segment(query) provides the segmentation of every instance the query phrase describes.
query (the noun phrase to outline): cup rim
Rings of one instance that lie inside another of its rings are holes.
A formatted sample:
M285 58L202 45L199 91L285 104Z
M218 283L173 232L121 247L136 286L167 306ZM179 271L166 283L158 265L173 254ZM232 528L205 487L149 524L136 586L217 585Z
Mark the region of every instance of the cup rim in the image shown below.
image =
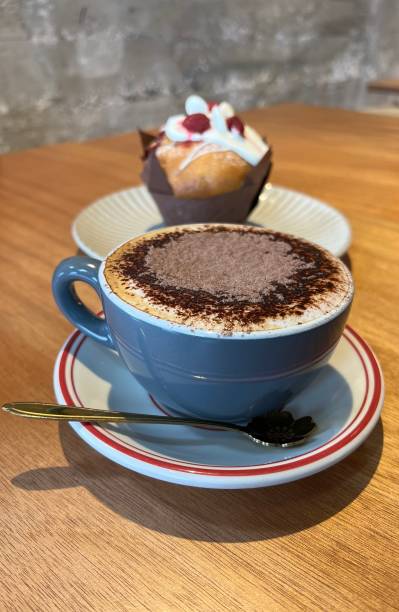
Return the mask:
M343 313L351 304L353 300L354 290L354 283L352 278L350 289L340 304L334 311L327 313L316 319L305 323L300 323L294 326L284 327L276 329L251 331L235 331L228 334L218 331L207 330L162 319L154 314L150 314L135 307L116 295L112 290L107 281L104 274L104 269L109 256L127 241L126 241L111 251L102 262L99 271L99 281L102 292L113 304L129 315L146 323L151 324L166 331L201 337L228 340L258 340L262 339L284 337L306 332L317 328L333 320Z

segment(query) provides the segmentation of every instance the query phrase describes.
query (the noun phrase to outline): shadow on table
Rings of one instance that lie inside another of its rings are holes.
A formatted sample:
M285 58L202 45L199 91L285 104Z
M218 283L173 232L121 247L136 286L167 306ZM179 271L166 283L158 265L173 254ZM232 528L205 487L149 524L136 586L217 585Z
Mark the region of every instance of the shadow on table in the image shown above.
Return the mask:
M100 501L112 510L127 519L151 529L178 537L202 541L239 542L270 539L301 531L321 522L338 513L354 500L367 486L379 463L383 445L383 428L380 420L378 425L361 447L338 465L311 477L292 483L268 488L240 490L222 490L200 489L175 485L154 480L129 471L109 461L94 451L79 438L67 424L60 424L60 440L69 466L30 470L14 478L13 485L28 490L44 490L84 486Z
M353 274L353 267L351 259L348 250L347 252L343 254L340 258L342 262L346 265L350 272Z

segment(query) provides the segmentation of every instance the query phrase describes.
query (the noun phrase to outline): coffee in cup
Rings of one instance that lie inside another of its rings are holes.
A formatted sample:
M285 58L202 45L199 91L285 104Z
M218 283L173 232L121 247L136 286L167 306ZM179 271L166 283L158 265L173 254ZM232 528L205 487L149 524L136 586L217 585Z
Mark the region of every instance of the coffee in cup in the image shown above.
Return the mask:
M104 270L105 279L115 295L135 308L164 320L211 332L230 333L246 333L293 327L313 321L337 309L351 291L352 281L347 268L324 249L295 237L254 227L226 225L185 226L151 233L131 240L120 247L107 258Z

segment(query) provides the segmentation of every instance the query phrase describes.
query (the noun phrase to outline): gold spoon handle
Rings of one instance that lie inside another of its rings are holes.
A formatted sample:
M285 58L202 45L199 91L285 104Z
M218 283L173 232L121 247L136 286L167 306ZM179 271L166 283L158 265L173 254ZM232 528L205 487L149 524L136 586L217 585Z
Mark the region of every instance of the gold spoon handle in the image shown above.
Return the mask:
M227 423L191 418L140 414L120 411L108 411L46 403L33 402L18 402L14 403L8 403L3 405L3 410L14 415L30 418L66 421L97 422L123 422L154 423L178 425L202 425L232 430L243 430L240 426Z

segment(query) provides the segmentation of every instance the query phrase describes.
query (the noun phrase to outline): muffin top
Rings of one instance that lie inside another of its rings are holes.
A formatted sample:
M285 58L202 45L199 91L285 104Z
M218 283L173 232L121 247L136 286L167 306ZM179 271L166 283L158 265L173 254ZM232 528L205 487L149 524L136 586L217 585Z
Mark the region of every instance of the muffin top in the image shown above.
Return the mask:
M190 156L185 162L185 167L200 156L217 151L225 151L233 153L250 165L255 166L259 163L269 149L268 145L254 129L247 125L236 115L232 106L226 102L207 102L199 96L193 94L187 98L185 105L186 114L175 115L168 118L161 130L159 137L154 144L155 148L161 146L171 148L179 145L190 146Z

